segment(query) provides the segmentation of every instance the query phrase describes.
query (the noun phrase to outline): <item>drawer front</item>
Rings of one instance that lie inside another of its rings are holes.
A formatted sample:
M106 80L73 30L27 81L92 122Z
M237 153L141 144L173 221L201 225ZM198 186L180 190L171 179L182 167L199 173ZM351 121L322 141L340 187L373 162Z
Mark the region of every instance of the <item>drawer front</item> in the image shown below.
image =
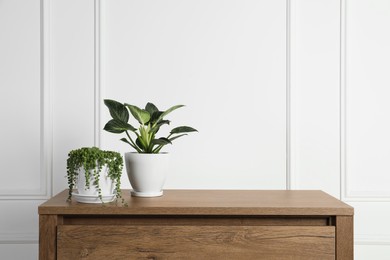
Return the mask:
M335 227L329 226L140 226L118 225L59 225L57 232L57 255L58 259L155 259L294 259L335 259Z

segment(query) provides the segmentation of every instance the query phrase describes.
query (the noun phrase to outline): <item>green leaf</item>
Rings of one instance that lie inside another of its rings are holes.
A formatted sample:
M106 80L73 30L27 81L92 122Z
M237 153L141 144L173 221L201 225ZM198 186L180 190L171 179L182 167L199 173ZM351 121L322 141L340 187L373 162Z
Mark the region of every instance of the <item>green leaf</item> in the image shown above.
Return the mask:
M193 132L197 132L197 130L191 127L187 126L179 126L181 127L177 127L173 129L172 129L170 133L173 134L184 133Z
M144 148L147 149L147 146L148 148L150 144L150 140L152 139L152 133L150 133L149 127L147 127L143 126L139 128L140 136L139 136Z
M128 111L124 105L118 102L113 100L105 99L104 102L104 104L108 107L110 114L114 120L115 119L116 119L127 123L129 119L129 115Z
M149 112L150 115L154 115L152 114L159 111L157 107L152 103L151 104L150 102L146 104L145 109L145 110Z
M134 148L137 152L141 152L140 148L138 147L137 147L130 142L125 138L123 138L119 139L123 142L127 143L129 145Z
M171 141L167 138L163 137L161 138L152 140L152 144L163 145L171 144Z
M128 144L133 147L133 145L125 138L121 138L120 140Z
M162 121L158 121L160 122L156 125L161 126L165 124L168 124L169 125L171 121L169 120L160 120Z
M104 126L104 130L105 130L112 133L122 133L127 130L134 131L132 132L136 131L136 128L135 128L129 124L117 119L112 119Z
M140 138L139 136L136 140L136 142L137 146L141 148L142 150L146 150L146 148L141 139Z
M151 129L152 132L157 133L162 125L167 124L168 124L169 126L170 122L169 120L162 120L159 122L153 127Z
M149 112L145 110L139 108L139 107L127 104L125 104L129 109L131 113L138 122L143 125L147 123L149 121L151 116Z
M163 112L158 118L156 122L157 122L161 121L164 117L173 111L184 106L185 105L177 105L175 106L174 106Z
M161 111L155 111L151 116L150 122L151 124L155 124L163 112Z
M138 147L135 146L125 138L121 138L120 140L128 144L132 147L138 152L142 152L141 151Z
M187 135L188 134L180 134L182 135L178 135L174 137L168 139L171 141L172 141L180 137Z

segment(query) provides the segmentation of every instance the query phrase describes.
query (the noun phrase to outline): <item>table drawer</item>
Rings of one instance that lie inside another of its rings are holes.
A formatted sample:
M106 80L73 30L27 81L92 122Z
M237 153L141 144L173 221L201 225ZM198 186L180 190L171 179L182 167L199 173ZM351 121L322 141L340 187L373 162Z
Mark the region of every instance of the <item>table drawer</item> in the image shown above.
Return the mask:
M335 226L330 226L166 226L158 225L154 226L148 225L143 226L119 225L59 225L57 229L57 255L58 259L156 259L301 259L335 259Z

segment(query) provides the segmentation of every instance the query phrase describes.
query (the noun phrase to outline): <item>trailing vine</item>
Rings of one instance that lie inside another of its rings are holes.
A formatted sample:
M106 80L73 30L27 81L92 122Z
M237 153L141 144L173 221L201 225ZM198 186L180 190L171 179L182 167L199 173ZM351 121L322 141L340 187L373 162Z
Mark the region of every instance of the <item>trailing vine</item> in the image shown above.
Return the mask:
M79 149L70 151L68 155L67 164L67 175L69 190L68 201L71 200L73 190L80 172L81 168L84 168L87 189L90 188L91 183L90 182L91 177L93 177L93 182L92 184L98 192L98 197L102 202L102 196L99 184L99 177L103 166L107 165L108 176L115 184L114 192L116 197L116 199L121 198L120 182L123 166L123 158L118 152L100 150L98 147L85 147Z

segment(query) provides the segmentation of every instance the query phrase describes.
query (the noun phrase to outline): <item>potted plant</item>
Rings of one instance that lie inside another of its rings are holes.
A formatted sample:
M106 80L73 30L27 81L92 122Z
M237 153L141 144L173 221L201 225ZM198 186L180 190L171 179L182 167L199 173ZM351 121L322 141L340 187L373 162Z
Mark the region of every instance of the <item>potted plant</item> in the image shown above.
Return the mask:
M168 114L177 109L183 107L183 105L176 105L164 111L160 111L153 103L147 103L144 109L125 103L123 104L114 100L107 99L103 101L108 108L112 118L108 121L104 127L106 131L117 134L125 133L126 137L119 139L132 147L136 151L125 153L125 162L128 176L133 189L131 193L133 196L146 197L153 197L160 196L164 193L162 189L166 178L166 174L169 158L169 153L160 152L164 146L172 143L174 140L197 130L188 126L181 126L173 128L167 137L157 137L157 134L163 125L169 125L171 121L164 119ZM139 124L138 129L129 123L129 117L130 113Z
M70 151L68 155L67 164L67 175L69 190L68 200L71 200L73 194L78 202L91 203L99 203L110 202L117 198L121 198L120 182L123 166L123 160L121 155L117 152L100 150L98 147L86 147ZM77 187L77 192L75 191L75 187Z

